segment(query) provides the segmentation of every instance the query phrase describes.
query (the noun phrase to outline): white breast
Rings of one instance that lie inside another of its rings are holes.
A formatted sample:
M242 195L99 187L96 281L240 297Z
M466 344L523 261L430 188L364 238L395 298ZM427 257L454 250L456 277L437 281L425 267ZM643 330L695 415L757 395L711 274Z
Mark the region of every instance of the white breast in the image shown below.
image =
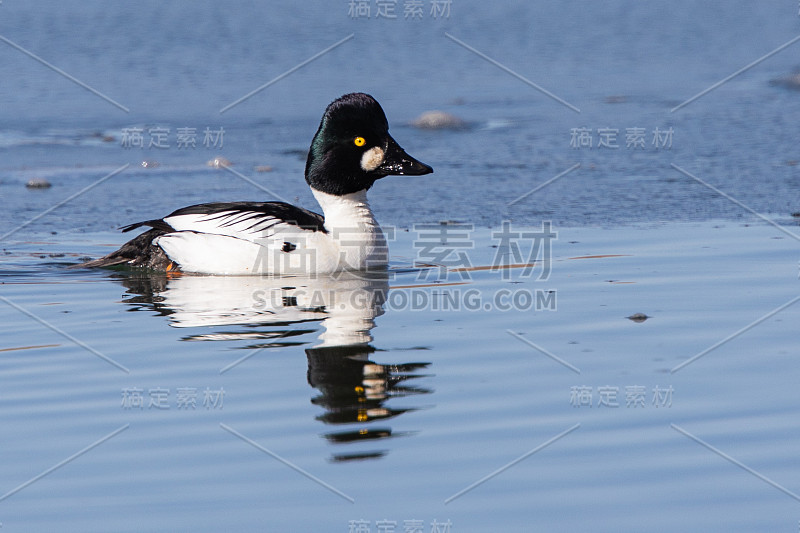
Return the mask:
M339 270L373 268L388 264L388 247L383 233L369 206L365 191L339 196L325 193L312 188L312 192L322 208L324 216L330 250L340 258Z

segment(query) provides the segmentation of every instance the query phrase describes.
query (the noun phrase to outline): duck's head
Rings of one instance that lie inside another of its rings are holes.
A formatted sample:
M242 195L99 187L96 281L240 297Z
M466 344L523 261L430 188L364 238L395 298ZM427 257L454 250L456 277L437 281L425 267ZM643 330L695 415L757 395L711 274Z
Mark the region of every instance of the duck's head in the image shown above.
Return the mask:
M333 195L342 195L369 189L376 180L389 175L423 175L433 172L432 168L408 155L388 133L388 123L382 108L374 98L364 93L352 93L343 96L332 102L327 108L312 142L305 169L306 182L313 188Z

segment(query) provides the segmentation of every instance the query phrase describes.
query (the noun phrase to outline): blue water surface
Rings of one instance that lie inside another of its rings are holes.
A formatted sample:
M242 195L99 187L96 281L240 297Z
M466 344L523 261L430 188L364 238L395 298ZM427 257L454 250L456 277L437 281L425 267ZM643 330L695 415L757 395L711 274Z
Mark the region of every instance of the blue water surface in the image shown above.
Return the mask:
M795 531L800 517L799 428L796 405L800 180L798 176L797 5L790 2L538 2L453 2L410 2L135 2L3 2L0 6L0 364L0 525L7 531L559 531L589 527L603 531ZM86 257L100 257L126 240L116 228L198 202L279 199L318 209L302 177L306 151L327 103L351 90L370 92L382 103L397 142L436 171L425 177L387 177L369 192L376 216L391 233L392 268L385 275L279 279L182 276L68 269ZM420 230L443 221L463 233L463 257L447 270L427 266ZM540 232L547 221L558 235L547 254L522 237L519 257L498 240L505 220L516 232ZM412 123L430 109L446 111L465 121L462 128L425 131ZM50 188L27 188L29 180L47 180ZM143 146L129 143L136 130L143 132Z

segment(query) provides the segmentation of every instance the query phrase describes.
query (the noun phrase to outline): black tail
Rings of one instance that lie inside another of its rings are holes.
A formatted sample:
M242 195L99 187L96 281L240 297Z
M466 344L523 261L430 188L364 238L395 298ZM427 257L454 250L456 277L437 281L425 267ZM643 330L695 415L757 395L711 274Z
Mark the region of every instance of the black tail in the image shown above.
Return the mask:
M101 258L73 266L72 268L87 268L121 266L132 267L141 267L156 270L166 270L171 261L160 247L154 244L152 240L168 232L162 229L152 229L130 240L114 252Z

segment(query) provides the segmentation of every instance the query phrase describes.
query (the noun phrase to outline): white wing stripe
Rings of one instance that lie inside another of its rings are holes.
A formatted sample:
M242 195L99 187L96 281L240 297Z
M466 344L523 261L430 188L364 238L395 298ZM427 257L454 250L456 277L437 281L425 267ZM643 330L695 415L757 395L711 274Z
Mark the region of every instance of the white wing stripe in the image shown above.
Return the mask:
M306 231L297 226L283 221L274 216L252 211L233 211L208 214L195 214L177 215L163 219L177 231L192 231L204 233L231 236L251 241L268 238L279 232L285 232Z

